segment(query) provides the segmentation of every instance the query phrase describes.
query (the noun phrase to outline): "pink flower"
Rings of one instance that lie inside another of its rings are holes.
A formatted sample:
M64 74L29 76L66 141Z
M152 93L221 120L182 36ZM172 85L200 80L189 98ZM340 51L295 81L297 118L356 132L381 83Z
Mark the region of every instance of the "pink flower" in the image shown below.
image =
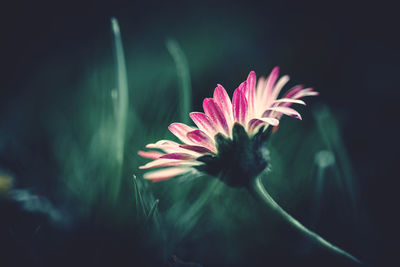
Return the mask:
M242 176L256 175L253 170L260 172L268 163L268 150L263 148L271 126L277 127L282 115L287 115L301 120L301 115L295 110L291 108L292 104L306 105L300 98L319 94L311 88L304 88L300 85L294 86L281 98L277 99L283 87L290 78L286 75L278 79L279 73L279 68L275 66L268 78L260 77L256 85L256 75L254 71L250 72L246 81L242 82L234 92L232 102L223 86L218 84L214 91L213 98L206 98L203 102L204 113L200 112L193 112L189 115L198 128L179 123L172 123L168 128L182 143L166 140L161 140L154 144L149 144L145 147L155 150L149 151L139 151L138 155L154 160L138 168L142 169L163 168L143 174L145 178L154 181L166 180L176 176L202 171L215 176L225 174L224 180L231 185L244 185L245 183L239 182ZM232 182L232 178L226 176L237 176L236 180Z

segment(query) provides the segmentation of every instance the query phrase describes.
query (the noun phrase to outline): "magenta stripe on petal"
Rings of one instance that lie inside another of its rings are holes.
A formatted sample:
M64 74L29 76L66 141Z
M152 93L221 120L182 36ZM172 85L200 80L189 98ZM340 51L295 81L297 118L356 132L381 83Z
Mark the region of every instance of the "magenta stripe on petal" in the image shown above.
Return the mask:
M164 155L164 154L159 152L153 151L137 151L138 155L144 158L155 159L156 159Z
M301 120L302 119L300 114L295 110L291 108L287 107L282 107L278 106L280 107L273 107L269 108L263 113L262 117L270 117L271 111L272 111L284 114Z
M206 133L212 137L217 133L217 130L215 125L207 115L203 113L199 112L193 112L189 114L191 118L198 128Z
M296 85L298 86L295 86L289 90L283 98L294 98L292 97L304 88L304 86L300 85Z
M277 65L271 72L267 80L266 89L267 93L266 97L269 97L272 93L272 89L273 89L279 75L279 68Z
M220 108L228 124L229 129L232 125L232 104L230 99L226 91L222 85L218 84L214 91L213 98L215 102Z
M201 146L191 145L180 145L180 147L186 149L203 154L211 153L212 154L213 152L205 147Z
M192 142L209 149L214 152L215 152L215 148L213 140L208 137L205 133L200 130L195 130L188 133L187 136Z
M249 134L253 133L261 127L266 125L267 123L258 119L251 119L248 124Z
M166 169L162 169L145 173L143 177L146 179L151 180L154 182L156 182L169 179L182 174L189 172L192 169L188 168L164 168Z
M196 158L192 155L185 153L170 153L165 155L164 155L159 158L163 158L168 159L185 160L192 160Z
M274 67L274 69L273 69L268 77L265 82L265 85L261 92L257 92L257 100L256 98L257 103L256 106L257 112L261 112L263 109L267 107L267 103L270 101L272 93L274 86L279 74L279 67Z
M224 115L219 107L212 98L205 98L203 102L203 108L205 112L206 115L210 118L212 122L216 125L223 131L228 135L229 131L227 123Z
M245 82L242 82L236 90L240 90L244 95L245 97L247 90L247 81L243 81Z
M256 75L254 71L251 71L248 76L246 81L247 83L246 97L248 102L249 114L253 113L254 107L255 90L256 84Z
M240 122L243 126L246 122L247 113L248 105L245 96L242 91L240 87L235 90L233 97L233 114L235 122Z
M185 143L186 143L189 141L186 135L189 132L194 130L194 128L188 126L182 123L172 123L168 128L179 140Z

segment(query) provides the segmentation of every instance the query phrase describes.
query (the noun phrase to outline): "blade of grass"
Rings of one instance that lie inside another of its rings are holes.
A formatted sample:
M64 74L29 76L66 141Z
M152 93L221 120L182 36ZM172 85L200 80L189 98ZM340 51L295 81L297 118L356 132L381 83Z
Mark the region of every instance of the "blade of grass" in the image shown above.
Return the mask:
M126 126L126 122L128 110L128 89L127 74L124 53L119 25L116 18L111 18L112 30L113 35L115 59L116 63L117 84L117 88L116 95L117 93L116 110L115 108L116 114L116 157L119 163L122 165L123 158L124 152L124 143Z
M124 53L121 36L119 25L117 19L113 17L111 20L111 26L113 38L113 42L115 62L117 79L116 80L116 90L112 91L112 97L114 101L115 125L115 134L114 138L115 146L116 171L116 180L113 184L114 188L112 198L115 202L118 197L120 191L122 170L124 155L124 148L127 118L129 102L127 74Z
M180 121L184 123L189 123L189 118L188 114L189 114L191 107L191 82L189 68L187 60L185 55L183 51L176 40L172 39L168 39L166 42L166 46L173 59L175 63L179 83L180 93L179 103L180 103L179 109Z
M354 172L350 164L350 160L345 147L341 138L338 124L327 106L320 106L315 109L313 113L316 120L319 131L328 149L333 152L334 157L337 161L337 168L333 168L336 172L338 180L347 192L351 202L354 211L357 211L357 193L354 178Z
M153 204L148 214L146 219L146 223L149 223L152 219L155 212L157 208L159 203L159 199L156 199Z

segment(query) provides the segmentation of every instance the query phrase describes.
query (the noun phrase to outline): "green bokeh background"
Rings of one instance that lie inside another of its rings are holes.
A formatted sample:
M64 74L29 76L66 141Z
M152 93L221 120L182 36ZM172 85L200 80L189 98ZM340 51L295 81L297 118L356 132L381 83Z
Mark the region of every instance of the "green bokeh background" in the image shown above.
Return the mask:
M386 146L395 135L392 131L385 131L392 105L386 95L393 93L392 80L380 78L398 70L389 59L391 45L368 19L373 7L366 7L367 12L354 15L355 6L318 5L294 2L270 3L208 2L188 3L85 2L81 3L10 5L8 20L5 64L9 68L1 91L0 166L3 173L14 178L14 189L24 189L49 200L62 215L56 223L44 213L29 212L6 196L1 199L1 261L8 266L164 266L169 255L210 266L292 266L296 265L343 266L342 260L321 251L279 226L245 190L228 188L213 177L188 177L157 183L144 181L138 167L147 161L137 156L137 151L160 139L175 139L166 129L171 122L188 120L187 111L201 111L202 98L211 96L216 83L222 84L230 95L251 69L264 76L277 64L283 73L292 76L288 87L299 83L315 87L322 95L307 100L308 106L299 108L303 121L283 117L279 130L270 139L271 168L263 180L267 189L279 204L308 227L371 265L383 266L392 260L389 223L380 205L390 205L390 190L377 182L390 183L394 151ZM110 20L113 15L119 19L125 55L128 85L126 120L118 117L120 105L115 97L118 84L114 44ZM372 100L376 109L381 103L390 103L377 111L370 111ZM123 142L122 159L118 155L118 145ZM374 122L381 118L380 134ZM168 48L168 41L178 52L174 54ZM117 129L122 122L123 134ZM182 103L182 95L190 97Z

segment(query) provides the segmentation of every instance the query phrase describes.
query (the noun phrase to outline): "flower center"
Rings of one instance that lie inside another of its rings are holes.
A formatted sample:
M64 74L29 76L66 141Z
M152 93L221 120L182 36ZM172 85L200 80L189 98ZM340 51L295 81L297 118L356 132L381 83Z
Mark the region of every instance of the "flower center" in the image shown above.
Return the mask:
M208 155L200 157L196 160L206 163L205 164L196 168L210 175L217 177L230 186L235 187L247 187L252 179L261 173L269 164L269 151L266 146L266 142L270 134L270 130L265 132L261 129L253 136L249 136L243 126L239 123L235 123L232 130L232 139L223 135L220 133L215 136L217 151L216 156Z

